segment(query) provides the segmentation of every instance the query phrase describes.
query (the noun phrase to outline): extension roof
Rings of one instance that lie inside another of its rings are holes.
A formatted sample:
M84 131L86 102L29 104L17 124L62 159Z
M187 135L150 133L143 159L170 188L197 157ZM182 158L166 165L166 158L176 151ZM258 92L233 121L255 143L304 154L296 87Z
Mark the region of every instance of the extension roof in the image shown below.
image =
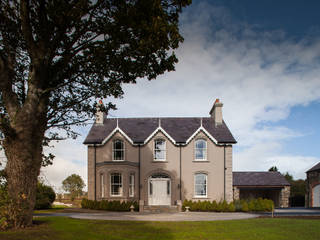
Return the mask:
M204 118L104 118L104 124L93 124L83 144L103 144L114 134L118 131L122 134L133 144L144 144L159 131L163 132L174 144L187 144L199 131L203 131L209 138L217 144L234 144L236 141L224 122L220 125L216 126L213 118L208 117Z
M233 172L233 186L265 186L263 187L270 186L290 186L290 184L280 172L275 172L270 171L266 172Z
M307 171L308 172L319 170L320 170L320 162Z

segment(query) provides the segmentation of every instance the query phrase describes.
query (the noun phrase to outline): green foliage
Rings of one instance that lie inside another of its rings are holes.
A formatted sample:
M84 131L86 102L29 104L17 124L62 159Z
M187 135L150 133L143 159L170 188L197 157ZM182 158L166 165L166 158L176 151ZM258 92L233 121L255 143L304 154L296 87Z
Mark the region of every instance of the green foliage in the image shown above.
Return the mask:
M190 207L189 211L200 211L219 212L233 212L235 211L235 207L233 203L228 203L225 201L221 201L217 203L216 201L207 201L209 200L202 201L198 201L186 200L183 202L182 209L185 210L187 206Z
M132 210L129 208L133 205L134 206L134 210L137 211L139 210L139 206L137 202L135 201L120 201L116 200L112 201L105 200L99 201L89 200L85 198L81 200L81 207L85 209L103 210L112 211L128 211Z
M273 171L277 172L278 170L279 169L275 166L273 166L267 171Z
M8 195L7 186L7 184L5 172L6 171L2 170L0 172L0 230L4 230L10 227L11 227L10 218L10 214L8 210L8 206L10 203Z
M237 211L248 212L248 211L253 212L271 211L274 207L273 201L268 199L257 198L259 199L243 200L237 200L233 202L228 203L228 202L224 200L217 203L216 201L199 201L185 200L183 203L182 209L185 210L188 205L190 211L198 211L221 212L233 212Z
M52 187L44 185L44 184L39 182L37 186L36 196L36 200L35 209L46 209L50 208L55 199L55 193Z
M62 182L62 186L64 190L70 193L71 199L72 201L77 197L82 195L82 191L85 186L85 184L81 177L82 176L80 176L76 174L73 174L69 176Z
M289 172L287 172L284 174L283 175L290 184L293 180L293 176L290 174L289 173Z

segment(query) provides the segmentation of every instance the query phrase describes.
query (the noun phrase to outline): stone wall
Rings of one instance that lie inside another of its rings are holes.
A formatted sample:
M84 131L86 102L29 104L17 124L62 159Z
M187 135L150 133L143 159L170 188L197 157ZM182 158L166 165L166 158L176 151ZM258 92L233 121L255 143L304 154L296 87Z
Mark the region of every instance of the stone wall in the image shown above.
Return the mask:
M240 198L240 191L238 187L233 187L233 200L239 200Z
M283 187L280 193L280 207L283 208L289 207L289 203L290 191L290 186L284 186L284 189Z

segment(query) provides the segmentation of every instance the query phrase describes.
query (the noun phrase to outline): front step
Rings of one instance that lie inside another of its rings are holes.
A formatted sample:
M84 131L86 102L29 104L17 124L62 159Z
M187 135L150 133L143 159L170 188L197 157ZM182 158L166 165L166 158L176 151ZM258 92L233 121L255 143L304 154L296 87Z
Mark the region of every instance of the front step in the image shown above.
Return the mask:
M152 213L173 213L178 212L178 206L174 205L172 206L144 206L143 208L143 212Z

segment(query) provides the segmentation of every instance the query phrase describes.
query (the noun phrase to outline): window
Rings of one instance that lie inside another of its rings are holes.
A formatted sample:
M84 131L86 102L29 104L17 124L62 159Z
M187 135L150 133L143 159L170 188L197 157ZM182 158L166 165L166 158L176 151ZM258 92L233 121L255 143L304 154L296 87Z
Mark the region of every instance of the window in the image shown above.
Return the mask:
M113 173L113 175L112 173L110 177L111 179L110 183L111 187L110 185L111 192L111 196L122 196L122 175L119 173Z
M195 188L195 197L207 197L207 175L202 173L198 174L195 174L195 185L194 190Z
M151 181L149 183L149 194L152 195L153 193L153 185Z
M101 198L104 198L105 197L104 192L104 176L102 173L100 176L100 190Z
M165 140L161 139L158 139L154 141L154 160L159 161L165 161L166 157L166 147Z
M134 174L130 174L129 179L129 195L130 197L134 197L134 179L135 175Z
M195 141L195 160L199 161L203 161L207 159L207 144L205 140L203 139L199 139Z
M121 140L115 140L113 143L113 160L116 161L123 161L124 159L124 142Z

